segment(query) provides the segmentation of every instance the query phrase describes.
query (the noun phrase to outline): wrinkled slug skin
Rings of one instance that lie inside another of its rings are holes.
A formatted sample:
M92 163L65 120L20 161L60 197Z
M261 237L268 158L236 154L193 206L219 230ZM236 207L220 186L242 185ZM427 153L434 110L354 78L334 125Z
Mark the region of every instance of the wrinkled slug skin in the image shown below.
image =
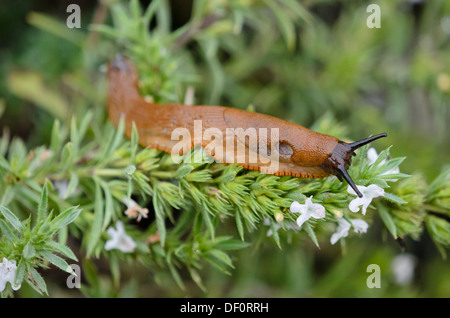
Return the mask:
M220 141L225 147L226 143L225 137L227 128L255 128L258 138L258 142L265 142L268 150L273 146L281 153L276 172L270 169L267 165L260 162L250 163L244 160L237 163L247 169L256 170L266 173L278 175L288 175L306 178L321 178L330 175L330 169L326 169L324 163L329 159L339 140L335 137L315 132L301 126L270 116L222 106L189 106L181 104L159 104L147 102L139 93L138 86L138 77L135 69L131 62L124 58L116 60L109 66L108 75L108 108L109 118L116 128L122 115L125 119L127 137L131 137L132 121L136 125L139 135L139 142L146 147L155 148L168 152L181 140L171 140L172 131L177 128L186 128L194 137L194 121L201 120L202 133L206 133L208 128L216 128L221 131L224 138ZM217 161L229 164L226 160L230 155L234 155L234 161L241 157L237 154L238 144L245 144L247 152L261 153L259 148L250 148L248 139L240 140L236 137L234 141L234 154L227 153L221 157L211 151L208 147L211 138L196 139L192 138L191 143L184 146L184 151L200 143ZM272 145L271 129L278 128L279 134L279 144ZM267 134L263 136L260 132L260 128L267 128Z

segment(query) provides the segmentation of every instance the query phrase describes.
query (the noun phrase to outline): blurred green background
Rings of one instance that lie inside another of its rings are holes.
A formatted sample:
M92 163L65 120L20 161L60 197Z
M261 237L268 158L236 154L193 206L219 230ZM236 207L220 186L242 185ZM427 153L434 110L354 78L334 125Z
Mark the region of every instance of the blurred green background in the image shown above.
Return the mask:
M367 7L372 1L310 1L300 1L312 18L296 24L294 44L279 32L263 28L263 20L258 33L251 27L245 27L237 34L224 34L218 54L222 73L221 81L208 80L211 75L201 62L197 62L197 72L201 80L195 83L197 103L226 105L245 109L251 103L257 111L274 115L315 129L318 120L338 136L357 140L375 133L387 132L389 137L376 142L377 151L392 145L392 157L407 156L400 168L402 172L421 175L430 183L450 162L450 102L450 2L442 0L428 1L374 1L381 7L381 29L371 29L366 26ZM155 285L152 273L132 265L124 269L124 283L119 287L112 285L108 271L99 259L96 274L86 262L83 280L87 287L84 293L94 297L113 296L167 297L182 296L243 297L450 297L450 265L440 255L424 231L419 241L406 240L407 251L416 258L414 277L405 285L397 284L391 265L400 248L378 223L371 226L367 235L349 240L344 255L340 248L323 243L319 250L310 242L294 245L284 244L282 250L264 238L266 229L261 229L253 238L253 247L234 254L235 271L229 276L207 266L202 273L207 292L201 291L194 283L188 284L185 291L179 289L169 275ZM102 68L115 53L114 45L88 29L93 19L108 24L110 20L107 10L94 1L37 1L0 2L0 100L3 111L0 127L8 127L11 135L23 138L30 147L48 142L54 117L69 118L68 114L83 112L88 106L103 110L106 82ZM53 296L83 296L79 291L66 289L64 275L49 270L43 273ZM190 18L193 1L170 1L173 30L181 26ZM82 29L60 29L67 17L66 8L71 2L81 6ZM368 264L379 264L381 269L381 288L370 289L366 285ZM35 296L34 291L24 288L19 291L22 296ZM195 55L199 47L193 44L186 47ZM238 1L251 6L256 1ZM142 1L145 8L150 1Z

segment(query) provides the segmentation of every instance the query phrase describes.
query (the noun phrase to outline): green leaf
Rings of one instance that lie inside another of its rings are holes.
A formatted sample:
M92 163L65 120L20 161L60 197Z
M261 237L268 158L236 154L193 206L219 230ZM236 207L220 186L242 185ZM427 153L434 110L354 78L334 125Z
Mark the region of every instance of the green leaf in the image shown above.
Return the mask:
M313 229L309 223L305 223L303 226L308 235L317 247L320 249L320 247L317 238Z
M136 170L136 166L134 165L130 165L128 166L124 169L124 173L125 175L128 179L132 179L132 176Z
M136 0L131 0L130 3L130 8L132 15L132 16L134 20L138 20L141 19L142 12L141 9L139 2Z
M79 182L79 178L77 174L73 171L71 171L70 174L71 175L70 180L63 198L64 200L72 195L75 191L78 186Z
M224 265L224 264L215 257L214 257L209 253L205 255L204 256L207 261L208 261L217 268L223 272L228 275L232 275L231 274Z
M63 148L61 156L61 162L63 165L63 169L61 170L65 171L72 163L73 159L73 155L72 148L73 146L71 142L67 142Z
M52 220L50 224L52 231L55 231L71 223L78 217L81 212L81 208L80 210L77 206L75 207L71 207L67 209Z
M59 120L55 119L52 129L51 136L50 144L49 148L54 154L58 154L61 150L63 137L63 133L60 128L60 124Z
M437 177L435 179L429 186L427 192L429 197L433 192L434 192L438 191L441 187L445 185L446 180L448 180L448 176L450 175L450 168L449 168L444 171Z
M23 227L20 221L16 216L16 215L12 213L9 209L3 206L0 206L0 211L5 218L15 229L21 233L23 228Z
M46 182L42 188L40 200L38 207L38 210L36 224L36 230L40 225L40 224L44 219L47 215L48 205L48 190Z
M75 274L75 272L73 270L65 260L58 256L49 252L45 251L40 253L44 258L57 267L70 274Z
M25 261L22 259L20 259L19 263L18 263L16 271L14 280L14 284L17 286L21 284L24 278L26 270Z
M205 292L207 291L204 285L203 284L201 277L198 273L192 266L188 266L188 270L193 280L202 291Z
M22 252L23 257L27 259L33 258L36 254L36 251L31 241L28 241L24 248Z
M109 158L116 150L119 146L123 139L124 134L125 130L125 120L124 116L122 116L119 121L119 123L116 132L112 141L109 148L108 149L106 154L106 158Z
M384 180L380 178L378 178L374 180L373 179L372 184L373 184L377 185L382 188L384 189L385 188L389 188L389 184Z
M392 193L386 192L385 193L384 198L391 202L401 205L404 204L408 203L407 202L398 196Z
M172 254L168 254L167 259L167 263L172 276L179 287L180 289L185 290L185 285L184 287L183 281L178 271L172 261Z
M115 207L109 185L107 183L103 182L101 184L105 197L105 205L103 222L102 227L102 231L104 231L108 226L111 220L114 213Z
M131 163L135 164L136 157L136 153L138 148L138 144L139 138L138 131L134 121L133 120L132 127L131 139L130 150L131 148L130 161Z
M380 163L388 157L390 150L390 148L393 146L391 145L386 149L381 152L378 156L374 163L373 162L371 170L376 169Z
M386 209L383 205L379 204L377 204L377 207L381 218L384 224L389 231L396 240L398 236L397 233L397 229L393 219L389 212Z
M102 229L104 209L104 201L102 193L100 186L98 182L96 182L95 185L96 190L95 191L94 219L91 229L87 249L87 255L90 256L99 240L101 235Z
M269 0L264 1L269 7L277 20L283 37L289 50L293 50L295 47L295 27L292 21L286 18L286 16L280 8L280 4L275 1Z
M180 165L176 172L175 178L179 179L189 174L194 168L191 164L184 164Z
M449 222L443 218L432 215L427 215L426 220L426 226L429 233L439 252L440 252L443 259L447 258L446 250L450 245L450 222Z
M159 6L161 5L160 2L164 0L153 0L155 1L151 1L151 2L148 6L143 16L143 19L147 26L148 26L156 11Z
M241 209L237 209L235 213L235 216L236 226L238 230L239 235L242 241L244 241L244 229L243 224L239 210Z
M201 208L202 216L203 221L211 236L211 239L214 240L215 232L215 228L212 222L211 217L209 214L208 209L207 211L206 207Z
M390 171L395 168L399 166L406 158L407 157L397 157L399 158L394 158L388 161L380 168L379 173L381 174Z
M46 84L43 73L32 71L23 71L12 70L7 77L7 82L10 92L25 100L32 102L32 103L50 113L51 116L61 119L66 119L69 112L69 106L66 98L64 98L61 91L50 87L50 85ZM27 16L27 20L32 20L39 15L32 12ZM74 29L68 29L65 24L60 24L71 33L74 32L78 32Z
M272 237L276 243L279 249L282 249L281 245L280 238L278 231L279 230L275 227L275 223L273 222L270 223L270 228L272 233Z
M110 267L111 273L113 280L115 286L119 286L120 282L120 265L119 260L116 254L115 253L111 253L109 257L110 259Z
M232 268L234 268L231 259L226 253L222 251L217 249L213 249L208 252L210 255L214 257L221 262L228 266Z
M37 28L41 30L49 33L53 35L66 41L72 42L78 46L83 46L87 35L83 32L77 29L69 29L65 23L61 20L55 17L45 14L34 12L32 12L27 15L27 22ZM69 108L64 103L58 107L64 107ZM65 113L69 112L69 109L65 109ZM62 118L66 118L66 116L61 116ZM45 96L47 94L41 93Z
M27 266L29 275L30 275L33 280L32 283L39 288L40 292L43 292L48 295L48 293L46 285L44 280L40 274L31 266L29 266L31 265Z
M190 182L206 182L212 179L211 176L211 175L208 171L204 170L198 170L200 171L195 171L187 174L186 177L186 179Z
M152 202L155 213L156 223L157 228L160 235L160 242L163 247L165 245L166 235L165 216L164 207L162 201L160 197L160 186L161 185L157 184L154 189L154 194Z
M75 261L78 261L77 257L75 255L70 248L57 242L53 241L47 241L45 245L45 248L49 249L52 252L57 252L65 256L66 257Z
M73 146L73 150L74 152L78 152L79 151L79 147L80 139L79 132L77 126L76 118L74 117L71 118L70 131L70 140Z
M7 171L11 171L11 168L9 162L2 156L0 156L0 167Z
M397 179L401 179L406 178L412 176L407 174L401 173L393 173L391 174L387 174L379 175L378 178L383 179L390 179L394 180Z
M9 129L5 127L3 129L3 134L1 138L0 139L0 166L3 164L1 163L3 160L3 163L6 162L5 158L4 158L7 152L9 147L10 137ZM9 167L9 164L6 165Z
M82 139L84 138L90 123L93 117L93 113L92 110L88 110L82 120L78 131L78 139L79 137L78 143L81 143Z
M248 247L250 245L247 243L245 243L239 240L233 239L230 237L222 237L219 243L219 239L216 239L217 242L216 247L222 250L236 250ZM225 238L225 240L222 239Z
M8 240L12 242L16 242L18 239L16 235L12 232L10 227L8 226L4 220L0 219L0 229L2 233Z

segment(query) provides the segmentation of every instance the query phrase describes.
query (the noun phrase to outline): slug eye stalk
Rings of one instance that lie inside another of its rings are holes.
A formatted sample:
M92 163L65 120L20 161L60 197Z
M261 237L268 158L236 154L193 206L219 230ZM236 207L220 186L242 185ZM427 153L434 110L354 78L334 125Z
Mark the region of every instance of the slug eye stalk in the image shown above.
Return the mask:
M359 197L361 198L363 196L361 192L358 189L356 185L353 181L349 175L347 171L343 165L340 165L336 168L340 175L339 174L338 179L340 176L340 180L345 179L347 182L352 188L358 196Z
M369 137L356 142L350 143L339 142L332 154L327 161L325 165L328 169L332 170L332 173L336 175L340 181L345 180L352 188L359 197L363 196L350 176L347 171L348 167L351 163L352 156L355 156L355 150L373 141L383 137L387 137L387 133L384 133Z
M351 151L353 151L373 141L383 137L387 137L387 133L384 133L380 134L370 137L348 144L346 144L350 147Z

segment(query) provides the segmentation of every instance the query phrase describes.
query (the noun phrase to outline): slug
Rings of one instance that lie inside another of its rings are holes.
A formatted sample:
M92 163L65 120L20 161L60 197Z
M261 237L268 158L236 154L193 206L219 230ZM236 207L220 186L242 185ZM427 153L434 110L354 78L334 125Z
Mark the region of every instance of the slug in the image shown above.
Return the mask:
M138 131L140 145L173 153L175 147L180 154L186 153L191 147L201 144L218 162L229 164L236 163L245 168L279 176L286 175L305 178L322 178L335 174L341 182L345 179L358 195L362 196L347 171L355 150L381 137L387 137L386 132L352 143L346 143L332 136L315 132L299 125L270 116L222 106L191 106L180 104L159 104L147 101L140 95L138 87L138 75L132 63L122 55L117 55L110 64L108 70L108 113L110 121L117 127L122 116L124 116L126 136L130 139L133 121ZM233 135L231 150L227 150L230 129L255 132L257 144L251 142L252 136ZM179 139L173 137L173 132L179 129L190 134L195 138L180 144ZM267 160L273 153L277 154L276 169L271 169ZM219 145L225 148L225 153L217 153L218 148L210 147L214 142L215 146ZM257 160L250 160L252 154L261 157ZM238 153L237 149L245 149L245 154ZM277 132L269 135L264 129ZM199 131L202 138L194 137ZM201 123L200 128L196 123Z

